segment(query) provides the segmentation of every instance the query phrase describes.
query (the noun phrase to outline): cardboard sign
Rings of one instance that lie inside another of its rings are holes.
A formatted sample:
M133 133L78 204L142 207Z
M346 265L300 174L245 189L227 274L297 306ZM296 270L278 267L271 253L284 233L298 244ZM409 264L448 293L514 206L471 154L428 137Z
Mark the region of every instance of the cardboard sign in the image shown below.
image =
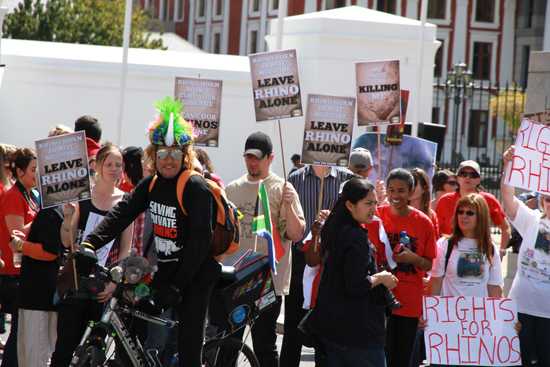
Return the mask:
M221 103L222 89L222 80L215 80L177 77L175 81L175 98L180 100L183 104L184 108L183 117L193 125L196 136L194 144L200 146L217 147L219 144L219 134Z
M521 365L520 345L518 336L514 328L517 321L516 303L509 298L489 298L465 296L449 297L424 296L423 303L423 313L427 323L424 333L426 352L426 356L430 364L482 366L512 366Z
M256 121L261 121L303 116L303 112L296 54L296 50L286 50L282 51L254 54L249 56L251 72Z
M387 126L386 143L389 144L398 145L402 143L405 128L406 114L407 111L410 92L407 90L401 90L401 109L400 124L391 124Z
M307 110L305 122L303 147L302 152L302 163L324 165L336 165L347 167L351 148L354 115L355 111L355 98L351 97L343 97L309 94L308 99Z
M550 110L548 110L544 112L528 113L524 114L523 117L532 121L546 124L550 124Z
M530 191L535 191L546 195L550 194L550 125L540 124L528 119L523 119L519 128L515 144L515 153L506 173L505 182L509 185L524 189Z
M387 124L400 122L401 109L400 72L398 59L389 61L361 62L356 64L357 105L358 125Z
M39 178L38 183L42 200L42 209L68 202L84 200L90 198L90 187L89 171L85 135L84 131L80 131L75 133L57 136L46 139L36 141L37 162Z
M381 141L383 142L379 147L376 133L365 133L357 138L353 144L353 148L361 147L370 151L373 157L378 157L378 150L380 149L381 162L376 159L373 161L374 169L371 170L368 178L372 182L379 180L384 180L388 173L394 168L402 168L409 169L417 167L423 169L431 179L434 173L434 169L437 151L437 143L427 140L406 135L403 136L403 142L399 145L392 145L385 143L385 134L381 134ZM380 164L380 177L378 176L379 168Z

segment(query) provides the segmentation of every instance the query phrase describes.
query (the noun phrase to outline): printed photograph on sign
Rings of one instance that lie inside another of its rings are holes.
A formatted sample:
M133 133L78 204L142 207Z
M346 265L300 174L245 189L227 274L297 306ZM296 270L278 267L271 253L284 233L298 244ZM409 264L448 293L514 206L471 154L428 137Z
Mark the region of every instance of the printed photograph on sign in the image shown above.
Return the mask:
M356 63L357 108L358 126L368 125L396 123L400 122L401 97L399 60L364 62Z
M302 152L302 163L308 164L327 165L335 165L347 167L350 153L355 109L355 98L351 97L344 97L321 95L315 95L309 94L308 99L304 131L304 136Z
M550 125L538 123L534 121L523 118L516 138L514 155L507 170L505 180L506 184L530 191L534 191L546 195L550 195Z
M303 116L303 112L296 54L296 50L285 50L281 51L255 54L249 55L256 120L261 121Z
M183 115L186 120L192 123L196 137L194 144L197 146L218 147L219 143L220 114L221 108L222 86L222 81L196 78L177 77L175 81L175 98L181 101L183 105Z
M515 329L517 321L517 307L515 302L508 298L489 298L466 296L453 297L423 296L423 316L426 321L424 336L426 355L429 365L476 366L521 366L521 358L519 337Z
M85 135L84 131L80 131L75 133L57 136L41 140L35 141L37 156L37 160L39 179L39 185L42 201L42 209L54 206L67 202L84 200L90 198L90 186L89 171Z

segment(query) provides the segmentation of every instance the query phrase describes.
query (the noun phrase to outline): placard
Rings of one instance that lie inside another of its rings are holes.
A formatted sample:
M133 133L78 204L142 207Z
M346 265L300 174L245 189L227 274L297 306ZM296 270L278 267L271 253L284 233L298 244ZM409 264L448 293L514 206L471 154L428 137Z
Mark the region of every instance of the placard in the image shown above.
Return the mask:
M505 183L509 185L530 191L534 191L548 195L550 194L550 125L538 123L528 119L523 119L517 134L515 145L515 152L511 162L506 172Z
M41 205L43 209L64 203L89 199L91 197L90 188L89 170L85 137L84 131L80 131L75 133L62 135L36 141L35 143L37 155L38 176L38 184L41 196Z
M284 50L275 52L261 53L249 55L256 120L261 121L287 118L292 117L299 117L303 115L302 108L301 94L298 73L298 68L296 54L296 50Z
M222 80L200 79L196 78L176 77L175 84L175 98L181 101L184 106L183 113L184 118L193 125L196 136L193 144L197 146L219 147L219 133L222 90Z
M310 94L308 98L301 163L307 164L348 166L352 137L355 108L355 98L351 97L344 97Z
M362 126L364 125L398 123L400 122L400 117L401 101L399 60L364 62L356 63L357 108L358 120L358 125Z
M517 320L516 303L508 298L489 298L465 296L451 297L423 296L423 313L427 323L424 333L426 354L429 363L443 365L496 366L514 366L521 365L520 344L515 327Z

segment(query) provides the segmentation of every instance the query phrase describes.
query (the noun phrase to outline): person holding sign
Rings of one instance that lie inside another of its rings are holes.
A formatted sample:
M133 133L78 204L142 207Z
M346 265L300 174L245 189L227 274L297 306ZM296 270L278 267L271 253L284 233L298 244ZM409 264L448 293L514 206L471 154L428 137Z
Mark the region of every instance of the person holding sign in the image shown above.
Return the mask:
M368 238L367 232L361 225L371 221L376 209L377 200L374 187L367 180L360 178L353 178L345 183L341 194L325 223L321 231L321 255L324 265L316 305L312 312L310 324L314 334L319 338L326 354L327 367L386 367L384 350L386 289L393 289L398 281L394 275L386 271L378 272L374 255L374 248Z
M92 189L91 199L82 201L77 204L71 203L63 205L64 220L61 229L61 237L63 244L66 248L71 248L75 240L79 241L82 236L90 233L101 222L104 217L116 204L122 200L124 193L116 187L122 176L123 154L117 146L107 143L98 152L96 158L96 182ZM97 301L87 300L73 300L60 303L58 311L57 339L54 352L52 356L52 366L60 367L69 365L72 355L82 336L89 320L98 320L101 315L103 303L110 299L111 295L115 288L114 283L107 283L104 290L97 295ZM100 252L98 252L99 263L104 266L109 266L129 255L133 231L133 224L131 224L113 241Z
M393 292L403 307L393 309L387 323L387 354L389 367L408 367L416 336L418 320L422 312L423 276L432 268L432 261L436 256L435 234L432 222L425 214L409 205L409 201L415 186L414 178L410 172L401 168L391 170L386 179L387 191L389 205L382 205L377 208L378 214L387 233L393 252L393 258L397 263L395 274L400 282Z
M483 196L489 208L490 216L494 225L499 227L501 231L500 255L503 256L510 238L510 227L503 210L498 200L491 194L480 190L481 175L481 170L479 164L471 159L460 163L457 173L458 187L456 192L443 195L439 200L436 207L436 212L438 217L441 234L451 235L452 231L452 220L456 205L459 199L471 193L477 193Z
M21 262L21 252L13 252L9 244L15 230L27 235L34 219L39 209L38 199L33 189L36 185L36 172L37 164L35 152L28 148L18 148L12 156L11 170L16 182L9 190L2 195L2 200L0 204L0 249L5 266L0 271L1 282L0 293L2 308L2 312L11 313L12 317L11 331L6 344L2 360L2 367L17 366L17 339L18 311L16 302Z
M442 238L438 242L438 252L431 274L432 295L453 296L501 297L503 282L500 256L498 256L498 248L491 242L489 209L483 197L478 194L469 194L459 200L453 218L453 232L451 236Z
M550 195L540 195L540 211L530 208L514 196L515 190L504 181L515 154L514 145L506 150L503 156L504 167L502 175L501 190L504 209L506 214L523 239L519 250L517 270L510 292L510 297L517 302L518 318L522 328L519 333L522 365L525 366L550 366L550 304L549 300L550 288Z

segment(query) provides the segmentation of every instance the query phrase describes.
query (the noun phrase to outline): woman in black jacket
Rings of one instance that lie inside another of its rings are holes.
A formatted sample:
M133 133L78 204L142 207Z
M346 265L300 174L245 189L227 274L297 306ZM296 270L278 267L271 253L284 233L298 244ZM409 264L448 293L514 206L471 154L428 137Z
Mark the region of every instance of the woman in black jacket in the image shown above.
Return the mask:
M368 240L367 231L360 225L372 219L377 203L374 187L366 179L353 178L344 185L343 190L330 215L327 219L321 233L321 252L324 259L324 267L319 288L319 294L311 325L313 331L319 338L326 353L328 366L379 367L386 367L384 351L385 325L384 317L384 286L390 289L396 286L397 280L391 273L385 271L377 272L374 257L374 249Z

